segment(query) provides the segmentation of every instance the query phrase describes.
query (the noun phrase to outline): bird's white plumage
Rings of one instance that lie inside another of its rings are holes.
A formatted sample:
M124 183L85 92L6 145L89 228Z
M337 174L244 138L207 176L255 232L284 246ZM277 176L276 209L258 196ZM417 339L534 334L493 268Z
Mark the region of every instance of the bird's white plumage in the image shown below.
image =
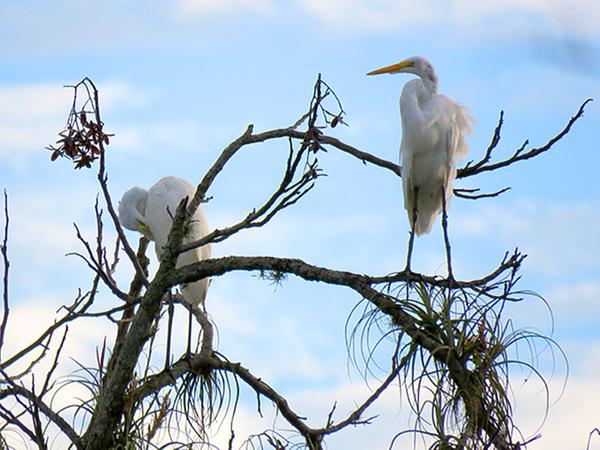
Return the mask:
M123 196L119 204L119 220L122 226L131 230L143 232L144 215L145 211L148 192L140 187L135 187L128 190ZM153 236L146 236L151 240L153 240Z
M456 162L465 156L468 150L464 135L470 132L470 128L473 121L464 107L450 98L437 92L437 76L433 67L424 57L413 57L396 64L370 72L371 75L383 73L411 73L420 77L410 81L403 88L400 99L400 109L403 133L400 150L401 173L403 181L404 201L410 224L413 219L413 211L416 206L416 221L413 229L418 236L429 233L437 215L441 212L444 196L448 205L452 195L452 183L456 176Z
M144 233L148 238L154 240L156 253L159 259L168 237L172 224L172 219L181 200L187 197L191 199L195 192L195 186L178 177L170 176L161 179L147 191L137 187L132 188L124 194L119 206L119 216L121 224L126 228ZM209 230L202 206L199 206L192 218L184 238L184 243L197 240L208 234ZM209 278L201 280L181 286L181 293L188 302L194 305L204 302L209 284ZM180 255L177 261L177 268L210 258L212 249L207 245L188 251Z

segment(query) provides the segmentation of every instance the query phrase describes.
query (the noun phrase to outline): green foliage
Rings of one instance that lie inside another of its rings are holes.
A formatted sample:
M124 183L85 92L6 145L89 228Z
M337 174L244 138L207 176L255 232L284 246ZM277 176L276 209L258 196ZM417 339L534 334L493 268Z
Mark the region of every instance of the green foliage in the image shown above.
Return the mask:
M414 429L399 432L394 441L411 434L421 437L431 450L452 449L486 449L492 444L492 438L487 431L492 427L505 436L519 435L519 429L514 425L509 377L511 370L521 367L537 378L546 394L546 407L550 406L547 382L536 366L544 355L555 357L554 349L563 356L559 346L549 337L534 331L514 328L511 320L504 316L506 303L534 299L540 297L515 290L515 276L487 288L478 285L457 287L437 286L420 282L387 285L383 291L414 318L414 326L435 344L435 351L431 352L414 341L407 329L401 328L369 302L361 302L355 308L347 326L348 348L353 362L367 377L390 372L388 365L401 370L400 382L415 419ZM460 362L458 370L450 359Z

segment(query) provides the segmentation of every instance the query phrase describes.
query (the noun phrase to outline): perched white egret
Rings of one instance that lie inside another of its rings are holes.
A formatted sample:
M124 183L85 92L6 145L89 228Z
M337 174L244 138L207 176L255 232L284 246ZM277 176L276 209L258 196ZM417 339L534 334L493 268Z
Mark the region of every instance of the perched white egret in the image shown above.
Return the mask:
M473 120L467 113L464 107L450 98L438 93L438 78L432 64L424 57L412 57L398 63L369 72L368 75L406 73L410 73L420 77L406 83L400 97L400 108L402 127L402 139L400 148L401 174L403 182L404 202L412 232L421 235L429 233L436 217L449 202L452 195L452 184L456 174L456 162L467 154L468 147L463 134L470 133Z
M187 197L191 200L195 192L195 186L178 177L170 176L161 179L147 191L138 187L131 188L123 196L119 204L119 220L123 227L143 233L147 238L154 241L157 257L160 258L163 248L166 244L172 224L172 219L181 200ZM181 292L184 298L191 304L196 306L200 303L204 304L210 280L206 278L195 282L185 284L181 286ZM200 205L191 219L188 230L184 238L184 243L200 239L209 232L208 225L202 208ZM209 245L187 251L179 256L177 262L177 267L179 267L210 258L211 250Z

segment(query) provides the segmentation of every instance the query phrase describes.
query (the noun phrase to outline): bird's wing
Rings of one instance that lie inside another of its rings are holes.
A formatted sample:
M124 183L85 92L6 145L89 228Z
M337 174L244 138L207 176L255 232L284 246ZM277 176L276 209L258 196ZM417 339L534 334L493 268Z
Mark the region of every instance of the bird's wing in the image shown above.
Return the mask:
M210 282L209 278L205 278L195 282L184 284L181 288L181 292L188 302L195 305L204 302ZM187 242L195 241L203 237L209 233L208 224L204 214L203 208L199 206L190 222L190 230L183 240ZM180 255L177 262L177 267L188 265L205 259L209 259L211 255L211 245L204 245L204 246L190 250Z
M471 134L471 126L475 121L467 112L466 108L462 105L447 97L439 95L443 104L445 126L446 132L444 138L445 144L447 167L446 165L447 175L445 186L446 198L449 200L452 194L452 183L456 176L456 164L464 158L468 151L468 145L465 138L465 134Z
M165 177L153 185L148 192L145 215L145 222L152 232L155 239L156 249L158 256L162 252L162 248L166 245L167 240L172 224L172 219L176 212L178 206L182 199L186 197L190 197L194 194L194 190L193 186L184 180L176 177Z
M454 162L456 163L466 156L469 148L464 136L471 133L471 127L475 124L475 119L468 114L467 108L451 99L448 97L442 96L447 105L446 109L449 115L449 121L451 124L453 129L454 155Z
M410 214L412 213L414 206L414 202L413 181L411 176L412 172L412 156L409 152L404 150L403 145L401 145L401 176L403 188L404 204L406 209L409 213L409 221L412 220Z
M185 198L191 199L195 192L195 187L188 182L177 177L170 176L160 180L150 188L146 205L146 224L151 230L156 240L156 251L159 258L166 243L172 226L172 220L181 201ZM208 224L202 207L199 207L192 217L184 242L196 241L209 233ZM206 278L198 281L182 285L181 292L188 301L195 305L204 301L210 280ZM177 267L188 265L210 257L211 252L210 245L190 250L180 255L177 261Z

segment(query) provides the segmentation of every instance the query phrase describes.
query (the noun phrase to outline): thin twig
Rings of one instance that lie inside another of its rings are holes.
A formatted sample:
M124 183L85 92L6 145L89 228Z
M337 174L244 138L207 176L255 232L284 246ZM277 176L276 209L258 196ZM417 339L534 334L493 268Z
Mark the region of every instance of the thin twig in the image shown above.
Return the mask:
M397 377L402 367L398 366L390 372L390 373L377 389L359 406L355 409L352 412L347 418L335 424L329 424L324 428L314 431L320 435L332 434L351 425L353 426L359 424L365 424L369 423L369 420L362 420L360 419L363 414L381 395Z
M311 146L311 142L304 140L299 149L295 150L291 144L284 174L279 186L260 208L253 210L243 219L237 223L224 229L217 229L198 240L184 244L179 250L180 253L211 243L217 243L222 241L244 229L259 227L263 226L267 223L278 213L297 202L313 188L314 182L320 175L316 160L310 161L306 166L303 173L296 179L300 164L304 156Z
M9 270L10 264L8 256L8 245L9 225L8 196L6 190L4 190L4 216L5 220L4 233L2 244L0 247L0 251L2 255L3 265L3 291L2 293L3 309L2 321L0 325L0 355L4 343L5 333L9 315Z
M88 299L81 306L79 310L72 310L67 308L67 313L62 317L57 320L49 327L35 340L30 344L22 349L11 357L4 360L0 364L0 370L5 370L12 365L20 360L26 355L32 351L40 347L46 351L51 338L54 332L62 326L83 316L92 304L94 300L99 281L99 277L96 277L93 282L91 290L83 297Z
M115 296L127 303L131 302L130 296L126 293L120 290L114 282L111 275L105 271L102 265L102 261L96 258L102 258L103 248L98 246L95 253L88 241L83 236L77 224L73 224L76 231L76 236L83 245L87 253L87 257L76 252L67 253L67 256L76 256L82 259L94 273L98 275L99 277ZM136 271L136 276L143 280L146 278L142 267L140 263L140 270L142 270L142 276L141 278Z
M501 130L503 125L504 111L501 111L499 118L498 123L494 131L491 142L486 151L484 155L480 161L473 165L473 161L468 161L464 168L474 168L476 169L482 166L490 160L492 155L492 151L496 148L500 140L501 134Z
M489 193L484 193L474 194L475 192L479 192L480 190L479 188L469 189L462 188L453 190L454 195L458 197L471 200L475 200L483 198L490 198L497 197L507 191L511 189L511 187L507 187L497 191Z
M65 419L55 412L51 407L44 403L41 399L28 389L13 383L9 388L3 389L0 390L0 400L12 396L17 398L22 397L26 399L36 406L42 413L64 433L77 448L79 448L80 438L78 434Z
M199 355L192 355L190 359L182 358L167 369L142 381L136 393L136 401L139 401L145 397L173 383L178 379L184 376L189 370L199 373L212 370L226 371L238 376L259 394L273 401L279 411L313 446L308 448L321 448L317 446L321 438L316 431L306 425L305 419L293 411L284 397L260 378L254 375L239 363L224 361L216 356Z
M496 163L488 164L488 161L491 154L491 149L488 149L481 161L473 165L468 164L464 167L457 170L457 178L464 178L476 175L484 172L496 170L513 164L517 162L533 158L551 149L553 145L562 139L570 131L572 127L583 115L585 108L593 99L589 98L582 103L577 112L568 122L562 130L545 144L539 147L523 152L527 142L515 151L511 157ZM495 146L494 140L490 146L493 150ZM497 126L500 127L501 123Z
M252 134L253 128L251 123L242 134L242 135L228 145L223 151L219 157L206 173L197 188L194 196L189 203L188 212L190 218L198 208L200 204L206 201L206 194L212 183L217 176L223 169L226 164L237 152L241 147L247 143L247 139Z
M54 372L58 366L61 353L65 344L68 331L68 326L66 326L60 343L58 347L52 364L48 372L45 377L45 379L40 392L40 399L49 391L52 378Z

